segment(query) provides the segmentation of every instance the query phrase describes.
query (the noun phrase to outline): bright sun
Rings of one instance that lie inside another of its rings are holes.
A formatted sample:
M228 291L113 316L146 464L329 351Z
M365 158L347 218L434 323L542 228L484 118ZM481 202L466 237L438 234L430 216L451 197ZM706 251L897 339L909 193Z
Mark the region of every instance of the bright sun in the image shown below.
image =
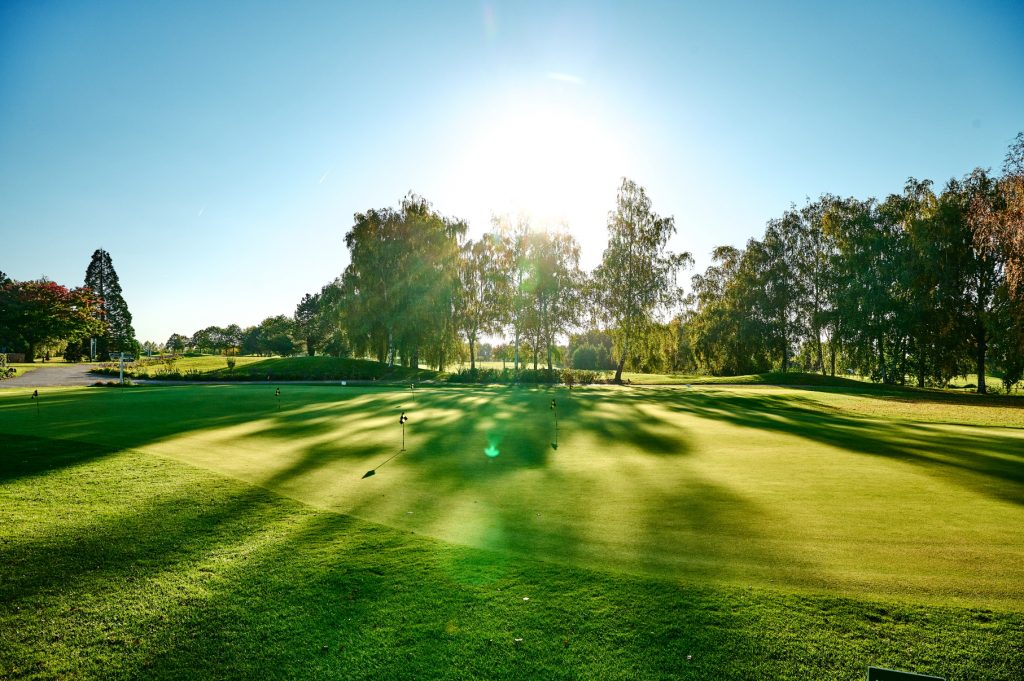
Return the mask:
M531 98L518 105L478 119L476 130L468 136L466 151L450 186L458 196L460 205L473 207L474 217L506 214L527 216L535 227L566 226L582 244L585 255L592 243L603 245L606 213L613 207L616 189L621 177L629 172L622 136L591 114L570 106L536 102Z

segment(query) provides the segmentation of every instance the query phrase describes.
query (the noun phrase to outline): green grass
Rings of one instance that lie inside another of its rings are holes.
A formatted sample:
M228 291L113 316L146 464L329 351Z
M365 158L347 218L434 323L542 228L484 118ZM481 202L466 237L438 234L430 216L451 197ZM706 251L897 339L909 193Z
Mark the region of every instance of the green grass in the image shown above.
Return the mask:
M350 380L389 380L393 381L428 380L436 376L436 372L423 369L417 371L399 366L390 368L383 364L368 360L324 356L304 357L269 357L239 356L230 358L236 363L233 369L228 369L228 357L215 355L202 355L178 358L170 368L159 360L146 360L130 365L126 372L129 377L139 379L159 379L209 381L325 381ZM109 365L103 372L116 376L119 368L115 365Z
M867 663L963 678L1024 679L1024 535L1024 410L1017 401L760 386L544 389L488 388L386 389L283 385L280 409L270 386L211 386L46 390L38 414L22 390L0 391L0 676L336 676L358 678L859 678ZM407 452L382 465L399 448L398 409L408 411ZM554 396L561 416L556 450L549 403Z

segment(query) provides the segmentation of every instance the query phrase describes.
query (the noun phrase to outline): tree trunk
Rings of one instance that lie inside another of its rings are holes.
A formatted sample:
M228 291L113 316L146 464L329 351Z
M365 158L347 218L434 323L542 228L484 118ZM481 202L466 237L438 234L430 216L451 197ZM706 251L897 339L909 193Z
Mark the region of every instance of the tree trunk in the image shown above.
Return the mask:
M471 364L471 371L475 371L475 337L471 336L469 339L469 345Z
M883 342L878 339L877 344L879 356L879 365L883 384L889 385L889 382L887 367L885 361L885 356Z
M987 336L985 328L983 323L979 322L976 328L975 336L977 344L976 361L976 369L978 377L977 386L977 390L978 394L986 394L986 388L985 376L986 366Z
M923 351L919 347L918 356L918 366L917 387L921 388L925 388L926 372L926 364Z
M831 376L834 378L836 374L836 350L833 339L830 339L829 348L830 354Z
M519 332L518 327L515 331L514 340L514 371L518 374L520 363L519 347L520 341Z
M625 354L624 352L616 367L616 372L614 377L613 382L617 384L623 383L621 377L625 362Z
M34 363L35 357L36 343L29 341L27 344L26 361L29 363Z
M823 346L821 339L821 331L819 328L816 332L816 344L818 368L823 376L826 374L826 369L824 361Z

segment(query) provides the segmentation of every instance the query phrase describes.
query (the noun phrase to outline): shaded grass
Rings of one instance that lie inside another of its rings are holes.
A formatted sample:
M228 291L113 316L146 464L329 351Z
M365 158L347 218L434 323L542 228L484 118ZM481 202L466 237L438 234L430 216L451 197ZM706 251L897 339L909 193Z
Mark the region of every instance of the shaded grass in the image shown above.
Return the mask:
M791 594L778 589L712 586L566 567L492 551L460 547L303 505L263 489L159 457L31 437L8 437L0 467L5 479L0 494L0 678L92 678L615 679L859 678L868 664L942 675L952 679L1020 679L1024 668L1024 618L1018 613Z
M389 367L376 361L325 356L301 357L274 357L232 356L234 368L228 368L228 357L215 355L181 357L175 361L171 369L159 360L140 361L129 366L125 373L135 379L214 381L326 381L349 380L427 380L436 377L436 372L423 369L415 370L399 366ZM118 368L114 366L103 369L97 373L118 374Z
M603 568L724 585L752 585L798 592L1017 609L1024 598L1024 490L1022 429L978 427L995 412L981 404L965 405L956 425L919 418L946 403L923 394L919 400L894 402L889 394L767 387L530 389L446 387L408 390L283 385L280 407L272 386L218 386L142 387L128 391L60 390L45 392L40 416L24 396L0 390L0 432L43 435L119 449L131 448L188 462L280 493L303 503L468 546L587 568ZM408 410L407 450L365 481L361 476L397 453L401 440L398 413ZM560 424L557 450L550 401L557 396Z

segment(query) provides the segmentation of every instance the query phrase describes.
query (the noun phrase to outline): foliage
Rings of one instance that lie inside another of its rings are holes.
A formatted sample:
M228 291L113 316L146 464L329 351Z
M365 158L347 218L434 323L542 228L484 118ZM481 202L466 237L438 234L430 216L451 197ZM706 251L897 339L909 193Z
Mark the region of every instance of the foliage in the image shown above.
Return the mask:
M85 274L85 285L99 298L98 319L104 323L106 331L97 339L97 351L100 357L106 357L111 352L137 352L137 344L132 323L132 316L124 299L118 276L113 266L110 254L102 249L97 249L93 254Z
M693 262L689 253L673 254L667 250L668 241L675 232L674 218L658 216L652 209L651 202L643 188L624 177L618 193L615 210L610 214L608 224L609 240L601 263L595 271L592 288L599 312L612 331L619 359L614 380L619 381L627 358L645 343L650 341L656 313L673 306L679 301L680 293L676 283L677 271Z
M106 324L99 319L99 299L86 287L71 289L46 280L17 282L10 281L0 286L0 344L9 348L26 348L27 361L33 361L38 347L63 342L76 343L91 335L103 333Z
M277 315L263 320L258 326L250 327L241 332L239 349L242 354L291 356L298 351L293 339L295 331L295 322L290 318L284 315Z
M323 297L321 293L311 294L306 293L297 305L294 315L294 333L305 342L306 353L310 356L315 355L318 348L320 348L330 333L323 310Z
M422 380L436 377L435 372L424 370L417 371L398 366L391 368L373 361L322 356L311 357L275 357L271 358L247 356L200 356L183 358L175 356L138 360L126 367L126 375L139 379L201 381L358 381ZM118 364L104 364L92 372L103 375L118 375Z
M189 337L183 334L173 333L168 339L165 344L167 350L173 353L183 353L189 345Z
M836 374L837 366L888 384L946 385L953 377L972 370L978 377L977 392L987 391L986 377L991 361L1010 387L1021 378L1023 300L1015 294L1013 274L1019 223L1015 183L1024 159L1024 137L1018 137L1000 179L979 168L963 178L950 180L937 195L930 182L909 178L901 194L892 194L883 201L823 196L768 223L763 239L750 239L744 250L724 245L713 252L713 262L706 272L694 277L690 309L681 320L688 347L699 369L714 375L741 375L776 368L786 372L798 357L798 366Z
M459 264L458 315L459 326L469 345L470 368L475 369L477 343L480 335L494 333L499 329L502 317L499 297L503 281L500 266L500 237L494 233L486 234L477 241L468 241L461 247Z
M418 367L421 355L440 369L456 351L457 337L456 311L458 280L459 239L466 231L465 223L439 215L424 198L410 194L404 198L398 209L374 209L355 215L355 223L344 238L350 253L350 262L342 277L344 319L348 337L357 353L374 357L393 366L401 354L403 364Z

